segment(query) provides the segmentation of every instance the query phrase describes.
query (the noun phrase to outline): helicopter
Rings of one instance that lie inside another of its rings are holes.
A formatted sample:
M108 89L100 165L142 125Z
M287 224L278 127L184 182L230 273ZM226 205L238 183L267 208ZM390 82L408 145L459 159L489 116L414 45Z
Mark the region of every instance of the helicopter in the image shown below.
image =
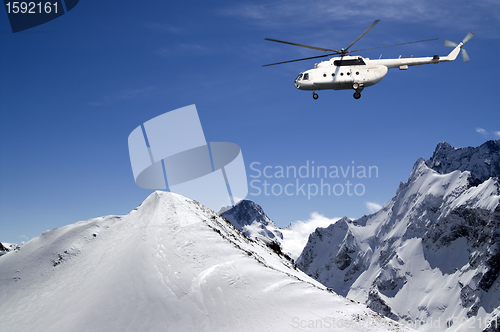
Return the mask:
M355 50L349 49L357 42L381 20L375 20L361 35L348 46L339 50L318 47L295 43L269 38L265 38L265 40L322 51L330 53L324 55L316 56L268 64L263 67L294 62L331 56L338 55L326 61L322 61L314 65L314 68L300 72L294 81L294 85L297 89L302 90L312 91L315 101L319 97L316 91L329 89L338 90L354 90L353 98L359 99L364 88L374 85L381 81L387 73L388 69L395 68L402 70L407 70L409 66L440 63L454 61L457 57L459 52L462 51L463 62L471 61L463 45L475 35L470 31L459 44L444 39L444 46L451 47L455 47L447 56L417 57L390 59L371 59L360 56L349 55L349 53L422 42L437 40L437 38Z

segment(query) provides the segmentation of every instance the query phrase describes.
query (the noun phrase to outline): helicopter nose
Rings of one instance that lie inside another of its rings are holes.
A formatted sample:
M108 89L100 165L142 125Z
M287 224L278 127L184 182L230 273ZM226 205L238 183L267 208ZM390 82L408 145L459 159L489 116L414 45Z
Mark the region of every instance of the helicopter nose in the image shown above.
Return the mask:
M302 71L301 74L300 72L294 81L294 86L298 89L300 89L301 83L302 82L300 82L303 76L303 75Z

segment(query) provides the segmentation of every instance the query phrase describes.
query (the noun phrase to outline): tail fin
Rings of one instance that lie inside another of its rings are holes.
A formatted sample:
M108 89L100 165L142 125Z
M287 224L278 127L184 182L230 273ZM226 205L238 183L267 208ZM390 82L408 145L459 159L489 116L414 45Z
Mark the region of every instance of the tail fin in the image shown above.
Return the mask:
M446 57L447 60L450 61L454 61L457 57L460 52L460 48L461 49L463 45L462 41L460 44L456 45L456 46Z

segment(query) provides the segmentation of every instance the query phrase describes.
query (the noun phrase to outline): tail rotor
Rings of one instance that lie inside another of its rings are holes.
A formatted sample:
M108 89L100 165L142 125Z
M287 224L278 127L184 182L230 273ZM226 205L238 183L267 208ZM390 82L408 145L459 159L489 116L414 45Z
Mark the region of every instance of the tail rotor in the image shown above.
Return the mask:
M470 58L467 53L465 49L462 48L461 50L462 54L463 61L465 62L469 62L470 60Z
M456 47L460 45L462 56L464 62L468 62L470 61L470 57L469 57L467 52L466 51L463 47L463 45L473 37L474 37L474 33L470 32L464 37L464 38L460 44L458 44L454 42L448 40L444 40L444 46L449 47Z
M470 32L469 32L463 40L462 42L465 43L473 37L474 37L474 33Z

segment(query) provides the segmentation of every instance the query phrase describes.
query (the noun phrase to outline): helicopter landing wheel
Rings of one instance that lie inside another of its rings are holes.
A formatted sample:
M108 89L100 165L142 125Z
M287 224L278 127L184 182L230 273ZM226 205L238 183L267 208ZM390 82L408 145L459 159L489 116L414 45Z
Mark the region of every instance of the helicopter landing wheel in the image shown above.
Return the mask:
M353 95L353 96L355 99L359 99L361 97L361 93L357 92L356 91Z
M313 99L316 100L319 98L318 94L317 94L313 92Z

